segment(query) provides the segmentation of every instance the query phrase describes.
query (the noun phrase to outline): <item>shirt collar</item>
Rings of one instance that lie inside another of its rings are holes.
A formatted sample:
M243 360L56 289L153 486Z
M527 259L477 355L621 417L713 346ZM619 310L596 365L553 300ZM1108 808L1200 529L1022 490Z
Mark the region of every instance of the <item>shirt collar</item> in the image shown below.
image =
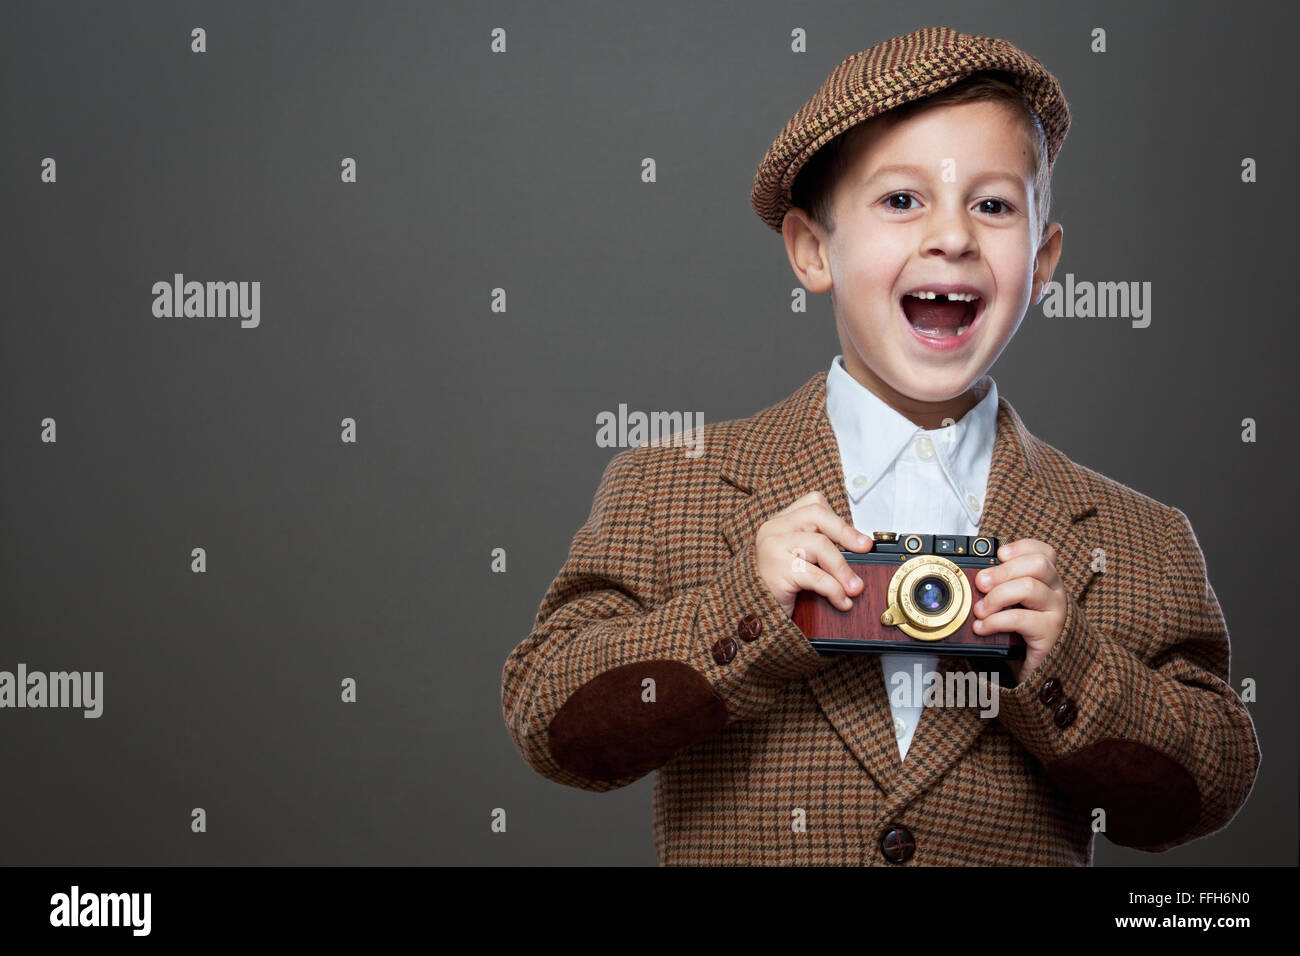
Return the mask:
M826 381L827 411L840 448L848 496L855 504L875 485L910 441L921 435L929 436L957 495L976 519L980 509L971 507L968 496L982 504L996 431L998 396L996 382L986 374L978 386L987 390L981 399L953 425L927 430L919 427L851 376L843 366L842 355L834 356Z

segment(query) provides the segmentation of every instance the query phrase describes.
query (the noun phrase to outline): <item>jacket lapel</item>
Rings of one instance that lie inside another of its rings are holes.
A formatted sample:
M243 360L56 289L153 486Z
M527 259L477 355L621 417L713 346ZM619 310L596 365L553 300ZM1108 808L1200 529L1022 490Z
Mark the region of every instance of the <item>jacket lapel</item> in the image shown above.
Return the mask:
M783 403L757 415L723 466L722 479L752 494L723 524L723 533L733 554L753 538L760 526L794 500L820 489L839 518L852 523L838 444L825 409L825 372L821 372ZM844 743L883 791L890 792L898 785L901 766L879 658L873 655L843 655L836 663L807 679L807 686Z
M1056 553L1055 566L1072 600L1078 601L1092 579L1091 545L1076 522L1095 512L1095 505L1086 487L1060 453L1046 447L1028 432L1009 402L999 396L996 436L979 533L999 538L999 544L1030 537L1049 544ZM980 707L925 707L907 756L898 790L890 795L888 812L896 812L937 782L988 727L990 719L979 717ZM958 657L943 657L938 666L939 673L989 669L989 664Z
M819 372L789 398L753 416L721 466L720 479L749 494L744 503L722 521L722 531L733 554L753 538L761 525L795 499L820 489L837 515L852 524L838 445L826 411L825 372ZM837 733L888 798L887 813L894 812L928 789L969 749L988 724L976 707L925 708L904 765L899 759L889 699L877 655L843 655L834 665L808 678L806 684ZM1073 599L1077 601L1091 580L1091 545L1075 523L1095 511L1094 503L1071 462L1030 435L1009 402L999 397L996 437L979 531L1004 542L1032 537L1050 544L1057 554L1056 567ZM963 658L942 657L938 672L979 668Z

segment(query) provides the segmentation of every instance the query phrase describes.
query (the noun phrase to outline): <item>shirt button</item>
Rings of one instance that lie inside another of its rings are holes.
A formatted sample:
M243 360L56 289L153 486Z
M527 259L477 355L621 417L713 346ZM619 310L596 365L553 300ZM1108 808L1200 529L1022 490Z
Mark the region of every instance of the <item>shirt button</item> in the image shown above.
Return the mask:
M894 726L896 738L901 739L905 736L907 729L905 721L900 716L894 716Z
M915 444L916 452L920 458L927 459L932 458L935 452L933 442L926 436L922 436L917 439Z
M981 507L979 500L972 495L968 495L966 499L967 504L974 512L979 512Z
M867 476L860 474L853 476L852 482L854 489L861 489L867 485Z

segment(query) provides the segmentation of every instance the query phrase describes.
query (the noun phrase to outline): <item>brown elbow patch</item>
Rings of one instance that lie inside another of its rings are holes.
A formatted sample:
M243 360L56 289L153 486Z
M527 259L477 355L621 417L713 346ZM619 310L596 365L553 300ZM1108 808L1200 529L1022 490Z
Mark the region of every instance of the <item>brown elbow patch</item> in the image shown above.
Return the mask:
M704 676L684 663L670 660L652 660L619 666L596 676L573 693L552 719L548 729L550 754L561 768L590 780L610 780L644 774L664 764L678 750L708 738L724 727L728 719L725 705ZM644 700L646 677L654 681L654 702Z
M1105 836L1116 845L1140 848L1162 844L1177 838L1191 830L1201 816L1202 805L1195 779L1183 766L1159 751L1136 741L1106 738L1046 766L1045 771L1070 797L1072 802L1087 810L1101 807L1105 812Z

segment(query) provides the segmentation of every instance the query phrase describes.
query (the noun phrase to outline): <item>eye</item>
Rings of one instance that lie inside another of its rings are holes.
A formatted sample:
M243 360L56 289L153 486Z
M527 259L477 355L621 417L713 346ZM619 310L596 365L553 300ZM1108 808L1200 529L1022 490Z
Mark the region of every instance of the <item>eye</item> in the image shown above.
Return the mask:
M890 210L902 212L903 211L911 211L912 206L901 206L893 204L895 199L902 199L909 202L914 202L915 198L911 194L904 192L897 192L887 195L884 200Z
M994 198L988 198L980 201L977 205L981 211L995 215L999 215L1011 212L1012 208L1009 204L1000 199ZM1001 210L984 208L989 204L993 204L1002 207Z

